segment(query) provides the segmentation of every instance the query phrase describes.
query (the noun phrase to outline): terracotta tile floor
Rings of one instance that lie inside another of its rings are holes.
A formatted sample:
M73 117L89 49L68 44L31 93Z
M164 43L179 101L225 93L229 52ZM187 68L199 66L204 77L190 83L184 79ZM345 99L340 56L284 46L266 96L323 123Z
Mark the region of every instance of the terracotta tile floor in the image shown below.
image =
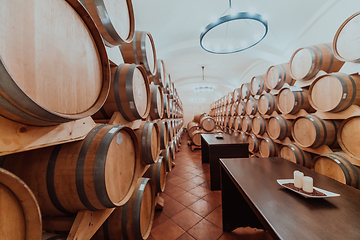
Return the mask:
M191 147L187 145L188 137L187 132L182 135L180 151L176 155L175 163L176 165L167 176L166 190L160 195L165 199L165 204L162 211L157 211L155 215L153 226L149 240L217 240L231 240L235 239L254 240L271 240L270 236L262 230L250 228L239 228L231 233L226 233L222 231L222 222L221 191L210 191L210 173L209 164L201 164L201 150L197 149L191 152Z

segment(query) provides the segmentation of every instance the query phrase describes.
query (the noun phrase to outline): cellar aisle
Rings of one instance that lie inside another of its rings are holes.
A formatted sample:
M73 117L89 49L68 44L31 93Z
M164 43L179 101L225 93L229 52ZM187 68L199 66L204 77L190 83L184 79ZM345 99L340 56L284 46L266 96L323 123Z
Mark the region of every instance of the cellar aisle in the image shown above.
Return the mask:
M195 239L200 240L233 240L237 239L248 240L271 240L271 236L262 230L247 228L241 228L237 229L231 233L226 233L222 231L221 191L210 191L210 173L209 164L201 164L201 150L197 149L192 152L191 147L187 145L188 137L188 133L183 133L181 140L180 152L177 153L174 161L176 165L167 176L166 189L161 195L164 199L165 203L163 211L156 211L153 226L149 240L191 240Z

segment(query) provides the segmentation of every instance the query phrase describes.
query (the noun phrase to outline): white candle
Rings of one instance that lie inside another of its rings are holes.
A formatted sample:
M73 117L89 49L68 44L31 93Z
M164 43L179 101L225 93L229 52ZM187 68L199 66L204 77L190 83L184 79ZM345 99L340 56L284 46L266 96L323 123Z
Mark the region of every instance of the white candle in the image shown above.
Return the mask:
M303 179L303 185L302 189L306 192L311 193L313 192L313 178L308 176L304 176Z
M303 182L303 178L304 174L301 172L297 170L295 171L294 172L294 186L298 188L302 188Z

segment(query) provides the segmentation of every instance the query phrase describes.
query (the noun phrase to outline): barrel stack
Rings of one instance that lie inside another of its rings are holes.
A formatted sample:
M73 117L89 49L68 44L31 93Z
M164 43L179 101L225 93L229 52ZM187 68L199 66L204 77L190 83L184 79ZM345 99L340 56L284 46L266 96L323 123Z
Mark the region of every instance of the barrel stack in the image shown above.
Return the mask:
M216 120L211 116L205 113L201 113L203 114L198 114L194 116L193 120L187 124L187 129L190 140L187 144L192 145L192 151L196 148L201 148L201 134L209 133L222 132L217 128L216 127Z
M235 135L240 139L249 143L249 150L255 157L273 157L278 156L314 170L348 185L359 188L360 170L360 152L358 148L360 141L359 117L360 113L360 77L358 73L342 72L342 67L345 61L359 63L360 56L357 50L360 42L352 33L359 25L360 11L347 19L339 28L334 37L333 42L325 43L302 47L294 51L288 63L277 64L270 66L266 72L252 77L249 82L242 83L239 88L234 89L232 101L227 101L227 94L210 105L210 114L215 117L216 125L226 132Z
M4 145L0 151L0 176L1 222L11 216L12 221L0 228L0 239L92 239L119 239L148 239L152 227L155 207L162 209L164 201L158 195L165 190L166 175L172 168L183 130L183 105L174 83L166 70L164 60L157 58L154 40L148 31L135 31L135 19L131 0L82 0L52 1L36 0L26 3L17 0L5 2L8 12L0 16L3 21L3 43L0 47L1 89L0 117L2 130L14 128L21 133L21 142L15 136L2 134L1 138L10 138L24 145L16 148ZM84 223L90 216L100 229ZM50 234L43 231L56 231L62 234ZM67 219L65 225L58 219ZM25 31L14 31L14 29L28 29ZM111 57L118 56L117 62Z

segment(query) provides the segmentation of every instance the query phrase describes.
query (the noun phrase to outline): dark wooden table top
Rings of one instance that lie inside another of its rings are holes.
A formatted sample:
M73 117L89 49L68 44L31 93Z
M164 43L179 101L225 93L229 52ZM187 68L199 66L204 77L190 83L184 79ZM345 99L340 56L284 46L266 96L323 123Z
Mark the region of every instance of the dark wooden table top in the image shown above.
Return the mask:
M272 229L273 233L281 239L343 239L345 240L360 239L360 190L354 188L340 183L334 180L291 162L281 158L239 158L235 159L220 159L220 163L224 168L262 223L268 229ZM313 177L314 181L314 186L329 191L340 194L340 197L324 198L318 199L306 198L279 185L276 180L279 179L292 179L294 170L302 171L305 175Z
M216 136L219 133L215 133L213 134L201 134L202 137L208 145L219 145L238 144L248 144L241 141L237 138L228 134L223 133L223 139L217 139Z

